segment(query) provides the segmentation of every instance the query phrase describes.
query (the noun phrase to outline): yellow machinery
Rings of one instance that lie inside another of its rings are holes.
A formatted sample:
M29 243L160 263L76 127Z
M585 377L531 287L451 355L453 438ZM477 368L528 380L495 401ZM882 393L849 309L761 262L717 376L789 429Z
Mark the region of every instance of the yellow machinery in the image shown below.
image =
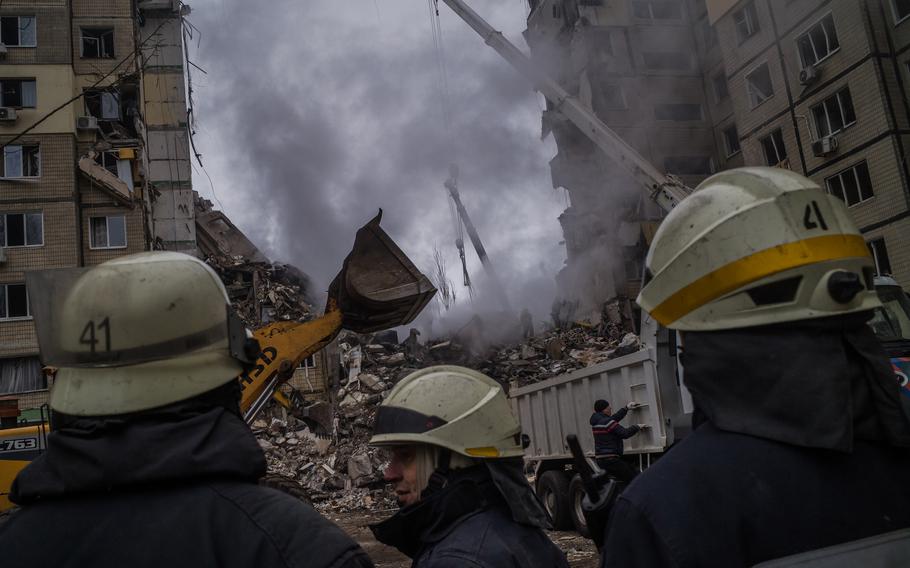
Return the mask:
M304 359L322 349L335 338L342 328L365 334L410 323L432 298L436 290L430 282L380 227L381 212L357 232L353 248L330 287L324 315L309 322L281 321L267 325L253 332L260 345L260 352L254 365L239 377L242 387L241 409L247 422L251 422L264 405L273 397L286 406L290 403L276 388L288 379ZM18 425L18 405L12 410L14 398L4 406L0 398L0 419L7 407L6 427L0 428L0 512L12 506L7 498L13 480L20 470L45 449L48 422L44 420L30 425ZM304 416L319 424L326 425L331 421L331 409L322 402L301 410Z

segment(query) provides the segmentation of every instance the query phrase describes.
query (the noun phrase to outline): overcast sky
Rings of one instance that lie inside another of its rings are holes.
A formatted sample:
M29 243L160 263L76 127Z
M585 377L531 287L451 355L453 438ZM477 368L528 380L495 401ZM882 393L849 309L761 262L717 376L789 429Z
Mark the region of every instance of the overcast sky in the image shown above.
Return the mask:
M290 262L311 275L319 288L324 290L351 246L355 230L383 208L383 227L425 272L432 267L434 245L446 255L450 277L461 299L465 299L448 200L443 185L450 161L459 163L462 198L518 307L529 305L540 318L547 312L555 290L553 279L565 259L557 217L566 206L564 193L551 188L548 162L557 152L552 140L540 141L541 98L532 92L527 82L440 1L440 15L448 74L451 127L447 129L427 0L273 0L261 3L242 0L192 0L191 22L202 32L193 38L193 61L208 73L192 69L197 127L196 143L213 184L217 204L271 259ZM469 0L475 9L526 51L521 33L526 27L527 4L524 0ZM210 183L197 165L193 185L204 197L214 198ZM483 276L475 252L468 250L469 268L478 281Z

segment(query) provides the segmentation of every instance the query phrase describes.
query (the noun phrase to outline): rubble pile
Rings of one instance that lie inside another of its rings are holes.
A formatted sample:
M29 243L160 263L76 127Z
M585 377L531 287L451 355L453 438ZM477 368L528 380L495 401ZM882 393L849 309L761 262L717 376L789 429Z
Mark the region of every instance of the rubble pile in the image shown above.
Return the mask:
M502 384L515 383L520 386L534 383L638 351L642 347L636 334L625 332L621 327L612 324L605 326L578 325L568 330L554 329L544 334L526 339L524 343L499 349L479 367L480 371L492 377Z
M246 325L254 329L276 320L306 321L315 316L309 294L312 287L308 276L292 265L271 262L223 213L214 209L212 202L197 195L194 202L196 218L197 242L204 259L219 275L225 285L234 308Z
M344 372L330 393L334 408L333 431L315 433L302 421L293 417L260 419L252 424L267 457L270 472L293 480L302 485L309 498L319 510L335 512L389 509L395 508L394 496L381 479L386 465L380 452L368 445L376 410L397 382L418 369L437 364L457 364L476 369L494 378L507 389L512 385L525 385L638 351L641 347L638 337L625 331L622 325L606 321L597 325L577 321L566 329L552 329L528 338L518 345L478 347L477 342L459 335L420 343L418 331L412 329L407 339L400 343L395 331L366 335L344 332L338 338L340 359Z
M381 475L385 465L376 451L366 445L367 437L347 438L340 436L325 436L315 434L302 422L290 416L287 420L273 418L269 424L262 420L255 420L252 426L259 442L267 457L269 472L295 481L303 487L307 497L317 509L329 509L335 511L343 511L367 509L388 509L395 506L394 496L385 490Z

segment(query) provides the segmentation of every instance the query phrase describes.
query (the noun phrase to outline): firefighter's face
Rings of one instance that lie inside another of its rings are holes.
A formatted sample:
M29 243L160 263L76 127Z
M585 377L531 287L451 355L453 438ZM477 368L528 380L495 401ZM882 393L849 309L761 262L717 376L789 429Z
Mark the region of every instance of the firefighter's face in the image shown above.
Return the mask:
M416 446L397 446L389 449L389 464L384 472L384 480L391 484L399 504L402 507L416 503L420 498L421 489L418 480L417 450Z

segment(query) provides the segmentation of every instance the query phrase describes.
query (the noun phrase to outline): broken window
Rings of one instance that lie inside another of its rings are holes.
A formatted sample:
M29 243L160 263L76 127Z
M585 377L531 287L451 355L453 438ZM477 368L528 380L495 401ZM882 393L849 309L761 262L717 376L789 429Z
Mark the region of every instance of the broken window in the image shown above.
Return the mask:
M700 104L674 103L670 104L663 104L655 105L655 118L658 120L683 121L699 121L703 119L702 108Z
M884 238L879 238L868 242L867 244L874 261L877 275L881 275L892 274L892 270Z
M712 85L716 102L720 103L729 96L728 84L724 72L719 72L712 77Z
M821 138L834 134L855 123L856 119L849 88L845 88L824 100L819 104L811 108L816 128L817 137Z
M759 31L760 29L758 17L754 2L750 2L741 9L734 13L733 17L736 28L738 40L740 44Z
M121 119L120 102L120 94L115 91L108 91L86 91L84 96L86 111L89 115L97 118L100 120L111 120L116 121Z
M816 64L829 56L839 48L839 44L832 15L830 13L797 39L797 43L803 67Z
M30 314L26 284L0 284L0 319L29 318Z
M0 43L8 47L37 47L36 18L33 16L5 16L0 18Z
M677 156L675 157L666 157L664 160L664 169L669 173L679 175L709 175L714 171L712 158L705 156Z
M127 246L125 222L125 218L123 215L116 216L90 217L90 248L97 249L124 248Z
M12 213L0 214L0 246L6 247L39 246L43 245L43 213L39 212L31 213Z
M634 0L632 4L633 13L636 18L647 19L682 19L681 5L677 1L657 0Z
M892 8L894 12L895 18L896 21L900 21L910 16L910 0L892 0Z
M676 51L678 52L648 52L642 53L642 59L645 67L654 70L686 70L690 68L691 62L690 56L684 52Z
M741 148L738 133L736 125L734 124L724 129L723 132L724 143L726 151L726 157L730 157L741 151Z
M769 68L767 62L751 72L750 74L746 76L747 87L752 108L756 107L771 97L774 93Z
M36 85L35 79L0 79L0 106L6 107L29 108L34 108L37 102Z
M19 178L40 177L40 148L36 143L31 145L8 145L3 148L3 171L0 177L8 179L13 178Z
M82 47L81 56L84 58L115 58L114 45L114 28L81 28L81 43Z
M760 140L768 167L769 166L777 166L787 159L787 155L781 129L777 129L773 132Z
M829 193L844 201L848 206L852 206L874 197L867 161L865 160L837 174L826 179L826 183Z

